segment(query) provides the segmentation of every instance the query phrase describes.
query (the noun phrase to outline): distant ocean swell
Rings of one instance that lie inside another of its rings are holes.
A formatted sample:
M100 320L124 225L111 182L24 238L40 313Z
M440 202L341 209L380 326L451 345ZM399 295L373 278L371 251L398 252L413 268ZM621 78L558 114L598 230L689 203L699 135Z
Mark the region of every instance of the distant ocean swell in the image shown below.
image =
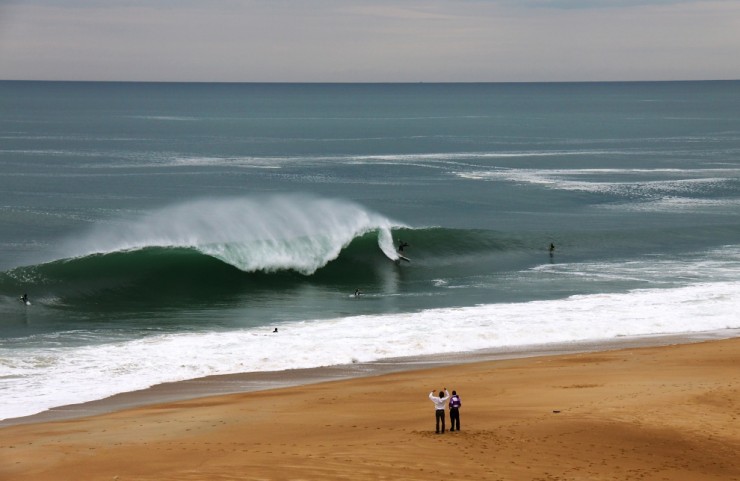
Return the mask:
M533 141L520 146L517 140L504 140L500 150L400 153L337 155L241 155L237 156L197 155L155 151L129 152L103 149L84 152L71 149L0 149L0 153L22 156L38 156L62 158L75 161L67 167L101 173L111 169L123 169L133 167L159 169L166 167L232 167L278 169L288 166L301 165L334 165L338 162L357 164L381 165L385 164L422 166L432 168L443 168L447 166L478 167L492 161L518 161L529 158L569 158L573 157L610 158L674 157L682 154L683 150L667 151L650 151L644 147L604 148L594 148L593 142L577 142L575 149L572 144L552 147L553 140L549 139L542 149L532 149ZM115 162L102 165L96 161L100 158L115 159ZM114 139L100 138L99 141L132 140L137 139ZM601 142L611 144L616 140L608 139ZM90 162L79 162L80 158L89 158ZM726 154L738 154L734 149ZM323 142L335 142L340 140L323 140ZM81 140L68 137L68 141ZM319 142L315 138L307 142ZM364 138L356 140L368 141Z

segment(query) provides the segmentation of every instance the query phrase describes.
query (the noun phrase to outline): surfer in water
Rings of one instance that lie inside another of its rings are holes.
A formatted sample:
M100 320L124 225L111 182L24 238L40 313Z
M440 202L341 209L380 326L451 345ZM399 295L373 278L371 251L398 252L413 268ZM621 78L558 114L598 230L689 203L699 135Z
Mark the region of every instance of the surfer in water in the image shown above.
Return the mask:
M404 254L404 248L409 247L409 244L399 239L399 243L398 246L397 251L399 258L395 260L396 264L400 263L400 259L407 262L411 262L410 261Z
M354 294L355 297L360 297L362 295L362 291L358 288L358 290L357 288Z
M24 293L20 298L21 301L25 304L29 304L28 296L27 293Z

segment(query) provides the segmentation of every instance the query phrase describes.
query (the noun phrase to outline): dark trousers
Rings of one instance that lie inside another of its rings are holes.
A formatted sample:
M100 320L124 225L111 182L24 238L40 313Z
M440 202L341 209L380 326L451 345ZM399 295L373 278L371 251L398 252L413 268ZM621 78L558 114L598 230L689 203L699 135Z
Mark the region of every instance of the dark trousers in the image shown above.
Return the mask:
M445 431L445 411L443 410L436 410L436 432L439 433L440 431L440 420L441 422L441 432L444 433Z
M460 425L459 408L450 408L450 410L451 426L450 431L460 430Z

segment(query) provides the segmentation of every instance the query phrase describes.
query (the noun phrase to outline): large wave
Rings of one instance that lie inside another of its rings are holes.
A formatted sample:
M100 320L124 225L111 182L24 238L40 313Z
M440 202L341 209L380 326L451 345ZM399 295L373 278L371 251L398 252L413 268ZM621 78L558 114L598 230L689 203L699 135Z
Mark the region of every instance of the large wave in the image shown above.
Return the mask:
M344 277L356 282L375 263L399 259L394 247L392 228L403 228L401 224L350 201L312 197L307 195L273 195L275 196L207 199L182 203L147 212L133 218L109 220L63 242L59 249L61 256L48 262L16 268L0 274L0 293L18 295L32 286L36 298L61 299L74 305L107 302L114 306L119 298L129 303L135 300L196 299L213 293L226 294L253 287L281 288L294 285L299 276L315 276L317 271L324 269L317 282L343 282ZM336 261L346 250L345 261Z
M398 255L393 248L391 228L400 224L349 201L332 199L323 199L302 195L278 195L267 197L235 198L200 200L172 206L148 213L137 219L97 226L88 234L69 243L67 248L71 257L83 257L95 254L106 254L151 248L184 248L196 250L246 272L293 270L308 276L338 257L339 253L354 239L372 231L379 231L378 244L382 252L391 259L397 259Z
M135 309L142 304L150 306L193 306L231 298L236 302L247 292L261 297L281 294L310 285L321 288L351 292L358 286L383 285L396 269L392 261L399 259L394 244L401 241L410 245L413 271L406 274L423 283L441 276L466 276L489 270L494 263L506 268L505 255L533 248L532 242L491 231L450 229L439 227L409 228L350 202L297 196L281 196L261 199L227 199L190 202L147 213L134 219L117 220L99 225L61 246L66 255L49 262L19 267L0 274L0 294L10 299L28 291L39 303L79 309Z

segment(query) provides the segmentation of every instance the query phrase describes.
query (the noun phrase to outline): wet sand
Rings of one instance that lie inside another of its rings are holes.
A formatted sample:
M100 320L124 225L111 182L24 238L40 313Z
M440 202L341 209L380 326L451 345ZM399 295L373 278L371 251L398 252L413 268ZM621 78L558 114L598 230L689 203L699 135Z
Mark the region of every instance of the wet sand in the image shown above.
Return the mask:
M269 374L229 376L174 384L106 400L9 423L0 429L0 479L17 480L336 480L424 480L448 478L483 480L740 480L740 338L653 347L598 346L597 351L574 345L571 352L490 353L410 360L287 373L283 380ZM434 434L434 407L427 397L430 389L456 389L462 398L461 431ZM206 397L222 390L252 391ZM670 340L651 341L647 344L670 344Z

